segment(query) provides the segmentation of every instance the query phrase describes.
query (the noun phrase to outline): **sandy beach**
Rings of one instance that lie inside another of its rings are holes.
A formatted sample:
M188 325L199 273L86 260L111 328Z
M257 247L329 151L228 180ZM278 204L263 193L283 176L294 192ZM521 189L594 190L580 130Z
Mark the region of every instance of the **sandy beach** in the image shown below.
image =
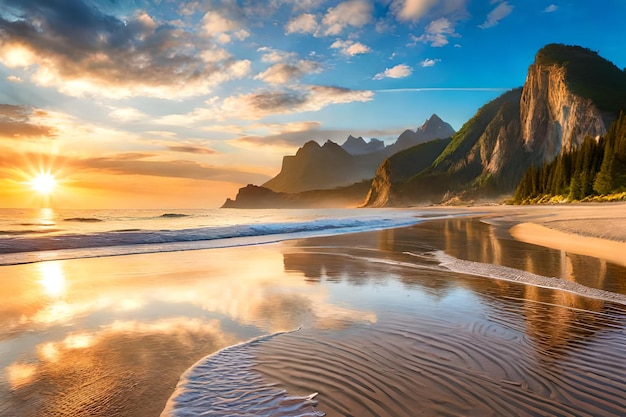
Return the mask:
M0 337L0 415L111 416L158 416L171 401L165 416L210 409L212 416L231 415L238 400L270 397L264 404L272 410L254 415L309 415L346 416L485 415L619 416L625 413L626 369L623 358L626 287L626 268L618 255L625 242L626 204L597 205L452 207L415 209L427 217L442 217L409 227L244 247L56 261L1 267ZM250 365L240 373L256 384L241 384L236 391L219 378L203 380L204 370L193 378L194 390L181 375L193 365L212 365L210 354L256 337L286 331L258 344L242 346ZM528 274L565 282L563 290L524 282ZM438 251L465 264L466 271L449 269L434 256ZM519 283L501 279L513 274L522 278ZM604 291L616 295L615 302L602 297Z

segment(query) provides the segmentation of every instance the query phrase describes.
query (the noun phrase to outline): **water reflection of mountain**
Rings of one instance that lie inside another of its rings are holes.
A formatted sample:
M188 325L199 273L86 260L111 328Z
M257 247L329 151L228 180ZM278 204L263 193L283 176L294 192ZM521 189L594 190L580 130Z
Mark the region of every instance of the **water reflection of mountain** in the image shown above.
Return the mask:
M400 266L394 266L384 261L429 263L427 253L437 248L460 259L506 266L545 276L571 280L587 286L626 294L626 268L595 258L573 254L516 241L504 229L484 223L477 219L450 219L423 223L410 228L392 229L370 233L310 239L299 242L297 252L284 253L284 267L287 272L301 272L312 282L344 282L356 285L370 283L375 280L396 279L408 286L415 286L440 299L453 288L460 286L471 290L487 305L494 321L506 321L509 314L523 314L525 327L519 330L540 349L557 357L571 346L585 344L605 328L623 326L624 309L614 304L564 291L558 291L535 286L483 278L466 278L461 275L427 270L409 270ZM409 256L407 252L424 255L423 259Z

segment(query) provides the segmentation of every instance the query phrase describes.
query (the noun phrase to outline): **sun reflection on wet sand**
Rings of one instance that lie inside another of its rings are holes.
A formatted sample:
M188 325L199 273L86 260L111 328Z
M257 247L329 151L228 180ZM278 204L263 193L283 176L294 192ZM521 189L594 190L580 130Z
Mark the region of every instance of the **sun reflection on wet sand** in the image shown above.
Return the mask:
M45 293L51 297L60 297L64 295L66 290L66 280L62 262L44 262L36 265L41 277L39 281L45 292Z

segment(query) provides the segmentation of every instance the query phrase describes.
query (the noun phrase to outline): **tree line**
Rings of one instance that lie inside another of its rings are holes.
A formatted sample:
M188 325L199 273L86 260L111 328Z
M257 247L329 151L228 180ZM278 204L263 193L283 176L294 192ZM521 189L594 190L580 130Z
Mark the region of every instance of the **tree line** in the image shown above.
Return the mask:
M531 166L525 173L515 192L514 202L518 204L544 202L555 200L581 201L621 193L626 193L626 113L622 112L616 121L612 123L606 134L597 140L588 136L577 149L560 155L551 162L538 167Z

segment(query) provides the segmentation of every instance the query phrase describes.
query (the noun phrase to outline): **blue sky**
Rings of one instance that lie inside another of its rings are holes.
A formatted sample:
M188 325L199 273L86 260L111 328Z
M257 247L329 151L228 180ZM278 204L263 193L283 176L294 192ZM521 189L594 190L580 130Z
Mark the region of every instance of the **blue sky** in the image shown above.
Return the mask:
M621 68L626 67L626 24L626 2L619 0L586 1L416 0L344 1L305 0L243 1L3 0L0 9L0 127L0 190L1 206L29 205L20 186L38 170L48 170L65 185L65 193L57 193L57 204L72 206L216 206L246 183L262 183L278 172L283 154L291 154L307 140L343 142L349 134L392 140L407 128L414 129L434 112L457 129L482 105L508 89L521 86L535 54L543 45L555 42L589 47Z

